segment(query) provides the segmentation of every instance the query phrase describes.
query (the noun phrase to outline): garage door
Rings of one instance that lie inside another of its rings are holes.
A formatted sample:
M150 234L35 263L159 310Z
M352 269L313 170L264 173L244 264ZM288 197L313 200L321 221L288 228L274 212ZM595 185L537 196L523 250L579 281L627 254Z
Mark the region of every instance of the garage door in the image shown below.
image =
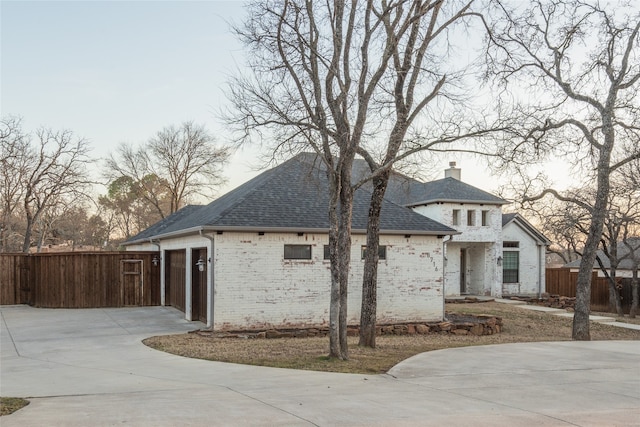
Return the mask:
M176 308L185 313L185 307L186 265L186 250L176 250L174 251L167 251L165 257L165 304Z

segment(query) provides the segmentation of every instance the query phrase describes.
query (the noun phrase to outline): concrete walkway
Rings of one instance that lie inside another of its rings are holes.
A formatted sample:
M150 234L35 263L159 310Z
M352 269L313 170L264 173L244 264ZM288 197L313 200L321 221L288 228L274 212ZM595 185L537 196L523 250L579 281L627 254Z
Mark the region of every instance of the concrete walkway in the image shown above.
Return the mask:
M536 305L529 305L522 301L506 299L495 299L496 302L514 305L520 308L533 311L543 312L558 316L560 317L573 318L574 314L562 309ZM590 315L589 318L592 322L602 323L621 328L636 330L640 330L640 325L622 322L618 322L615 317L607 316Z
M151 335L182 332L202 326L181 320L181 313L164 307L124 309L63 310L36 309L25 306L3 306L1 328L0 395L30 397L31 405L0 420L1 426L102 426L126 424L140 426L502 426L638 426L640 421L640 341L538 343L472 347L437 351L421 354L402 362L385 375L356 375L312 372L228 364L183 358L146 348L140 341Z

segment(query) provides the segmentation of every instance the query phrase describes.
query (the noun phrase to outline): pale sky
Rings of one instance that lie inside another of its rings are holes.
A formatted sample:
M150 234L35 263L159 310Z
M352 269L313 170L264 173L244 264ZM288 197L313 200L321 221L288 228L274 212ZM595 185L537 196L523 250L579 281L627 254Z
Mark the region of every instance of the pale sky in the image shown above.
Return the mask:
M228 76L244 63L242 48L229 31L229 22L242 22L244 11L242 1L0 1L0 114L22 116L24 130L34 130L40 126L71 130L90 141L95 158L104 158L121 142L142 143L165 126L191 120L206 125L222 144L228 140L224 128L217 115L226 105L223 89ZM230 182L218 194L225 193L259 173L256 147L247 147L234 155L224 173ZM455 160L462 169L462 180L487 191L497 190L499 184L482 165L457 153L443 162L435 177L442 177L449 160Z

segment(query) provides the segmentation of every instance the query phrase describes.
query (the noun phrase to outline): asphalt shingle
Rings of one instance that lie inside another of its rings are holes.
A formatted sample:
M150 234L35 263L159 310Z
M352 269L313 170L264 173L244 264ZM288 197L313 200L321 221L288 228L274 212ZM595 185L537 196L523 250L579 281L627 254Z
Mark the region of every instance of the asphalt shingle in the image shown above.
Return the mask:
M183 209L164 220L164 224L157 224L130 239L126 243L132 243L158 236L165 235L202 227L212 229L284 230L316 230L325 232L329 229L328 212L328 181L324 164L313 154L302 153L274 168L266 171L207 205L183 213ZM383 232L391 233L444 235L458 233L453 229L386 199L382 206L380 226ZM365 189L358 189L354 194L352 228L354 232L365 230L371 193Z

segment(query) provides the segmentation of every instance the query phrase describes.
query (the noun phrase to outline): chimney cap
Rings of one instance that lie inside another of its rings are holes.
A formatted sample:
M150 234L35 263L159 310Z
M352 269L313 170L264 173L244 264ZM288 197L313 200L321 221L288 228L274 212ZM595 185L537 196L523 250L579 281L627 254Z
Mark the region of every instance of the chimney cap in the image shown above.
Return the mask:
M456 166L456 161L451 161L450 160L449 165L451 168L455 168Z

